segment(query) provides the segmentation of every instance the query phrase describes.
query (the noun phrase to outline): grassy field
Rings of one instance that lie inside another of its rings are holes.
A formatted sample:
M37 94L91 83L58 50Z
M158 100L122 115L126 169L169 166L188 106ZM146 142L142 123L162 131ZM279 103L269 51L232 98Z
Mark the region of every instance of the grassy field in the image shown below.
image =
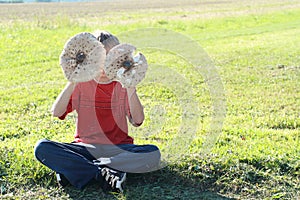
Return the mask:
M300 194L300 108L300 1L277 0L265 1L201 1L192 0L184 1L130 1L109 1L108 2L19 4L14 5L0 4L0 120L0 198L7 199L206 199L300 199ZM37 140L44 138L65 142L72 141L75 117L70 115L64 122L52 117L49 110L54 100L66 82L59 65L58 59L66 40L77 33L85 31L92 32L97 29L104 29L118 35L122 42L134 43L147 57L150 66L146 78L138 87L138 92L145 107L146 117L145 123L138 129L130 129L137 143L154 143L162 149L164 159L169 164L160 170L145 174L129 174L126 192L120 195L114 194L104 194L97 183L92 183L80 192L69 186L64 189L58 188L52 172L37 162L33 155L33 149ZM203 147L207 143L210 150L203 153Z

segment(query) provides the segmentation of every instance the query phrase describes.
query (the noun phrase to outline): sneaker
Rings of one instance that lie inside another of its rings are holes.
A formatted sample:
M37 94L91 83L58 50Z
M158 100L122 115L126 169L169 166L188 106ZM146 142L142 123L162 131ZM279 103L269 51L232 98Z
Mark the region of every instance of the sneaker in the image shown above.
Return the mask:
M105 192L109 191L110 190L114 192L119 192L123 193L124 189L125 182L126 178L126 174L127 173L114 170L107 167L104 167L100 169L100 170L103 182L102 183L102 187Z
M59 185L59 186L63 187L67 187L65 186L69 185L69 182L64 175L61 174L56 172L56 178Z

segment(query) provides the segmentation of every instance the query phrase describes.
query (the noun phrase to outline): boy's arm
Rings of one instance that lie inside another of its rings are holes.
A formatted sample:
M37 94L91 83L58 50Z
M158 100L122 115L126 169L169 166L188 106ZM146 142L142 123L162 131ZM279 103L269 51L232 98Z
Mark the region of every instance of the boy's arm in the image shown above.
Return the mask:
M128 98L129 107L133 124L134 125L138 126L142 124L144 120L144 114L143 107L137 94L135 88L127 88L127 92Z
M62 116L65 112L66 112L69 101L72 94L75 88L76 84L77 83L69 82L68 82L64 89L62 91L58 96L53 104L52 109L51 107L51 111L53 115L53 116L58 117Z

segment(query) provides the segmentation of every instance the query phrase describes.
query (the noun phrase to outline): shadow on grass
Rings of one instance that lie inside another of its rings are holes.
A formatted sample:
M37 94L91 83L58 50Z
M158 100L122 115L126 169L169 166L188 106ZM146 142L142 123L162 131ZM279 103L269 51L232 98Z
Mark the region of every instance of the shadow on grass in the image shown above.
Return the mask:
M188 200L193 199L197 200L206 199L227 200L233 198L228 198L217 193L212 191L207 190L206 188L212 188L212 186L208 186L210 181L201 181L197 180L197 177L190 176L188 178L173 170L167 167L165 168L154 172L142 174L128 174L126 182L126 186L124 194L114 194L110 193L108 194L104 194L100 186L97 182L93 182L89 184L86 188L80 191L77 190L72 187L68 187L64 189L64 192L67 193L70 199L86 199L90 200L97 199L118 199L139 200L141 199L146 200L175 199L182 200L186 199Z

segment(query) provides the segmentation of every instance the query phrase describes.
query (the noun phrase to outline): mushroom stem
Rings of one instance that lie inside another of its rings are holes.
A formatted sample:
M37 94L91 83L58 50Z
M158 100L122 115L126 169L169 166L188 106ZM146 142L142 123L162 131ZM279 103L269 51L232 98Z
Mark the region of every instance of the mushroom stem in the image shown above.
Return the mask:
M86 56L83 52L79 52L76 56L76 60L78 64L82 63L86 57Z
M122 63L122 67L126 69L126 71L130 69L133 65L134 64L130 61L125 61Z

